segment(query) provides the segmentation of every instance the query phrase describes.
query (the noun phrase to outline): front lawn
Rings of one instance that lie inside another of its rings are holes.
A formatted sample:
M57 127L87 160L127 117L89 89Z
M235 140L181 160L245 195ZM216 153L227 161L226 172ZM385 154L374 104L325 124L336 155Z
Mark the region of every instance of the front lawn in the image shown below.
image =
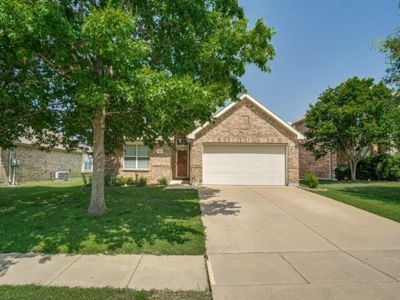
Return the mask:
M91 190L81 188L81 180L74 179L67 182L44 182L14 187L0 187L0 252L26 252L31 251L49 253L137 253L164 254L187 254L194 255L205 253L204 228L201 221L198 195L196 190L186 189L166 190L156 187L125 187L107 188L105 193L107 212L101 216L90 216L86 214Z
M0 286L0 299L31 300L68 300L72 299L101 300L117 299L126 300L145 300L149 299L166 300L182 300L186 299L201 300L211 300L211 296L209 292L193 291L184 292L160 291L137 291L126 289L100 288L79 288L57 287L48 287L33 285L22 285L18 286Z
M400 222L400 182L359 182L355 183L347 182L322 181L319 187L322 189L326 189L328 191L317 191L316 193L339 201L387 218Z

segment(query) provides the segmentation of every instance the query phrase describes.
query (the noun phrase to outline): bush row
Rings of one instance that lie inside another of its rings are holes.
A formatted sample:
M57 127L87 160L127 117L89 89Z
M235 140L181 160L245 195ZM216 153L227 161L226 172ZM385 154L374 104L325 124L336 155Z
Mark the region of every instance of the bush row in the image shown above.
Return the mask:
M400 180L400 153L394 155L386 154L379 154L372 156L367 157L361 160L358 165L356 172L356 176L358 180L375 180L392 181L396 181ZM341 180L349 180L351 177L350 167L339 167L335 169L336 179Z
M135 178L122 176L115 174L107 174L104 179L105 181L105 185L108 186L120 186L129 185L142 186L146 186L148 182L148 179L142 176L139 177L136 173ZM89 186L92 184L92 175L90 174L85 174L83 177L84 185Z
M131 185L142 186L146 186L148 182L148 179L142 176L139 177L138 174L135 174L135 178L126 176L122 176L115 174L107 174L105 177L105 184L108 186L118 186Z

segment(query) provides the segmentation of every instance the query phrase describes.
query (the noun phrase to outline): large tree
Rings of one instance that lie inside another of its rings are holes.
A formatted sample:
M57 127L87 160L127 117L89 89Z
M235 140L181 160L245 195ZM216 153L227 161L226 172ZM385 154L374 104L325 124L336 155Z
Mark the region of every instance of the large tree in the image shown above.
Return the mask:
M385 82L393 89L393 96L400 98L400 28L397 28L394 32L387 37L380 45L380 49L386 56L388 68L387 69L387 74L385 78ZM393 137L397 148L400 148L400 113L397 117L397 135Z
M0 146L10 146L15 138L22 136L34 137L43 145L50 147L60 143L71 149L84 145L92 146L94 164L91 199L88 213L102 213L106 208L104 198L104 176L105 154L121 146L125 140L143 139L150 146L160 139L166 141L177 132L191 130L196 121L205 122L227 98L235 99L245 89L239 79L245 72L246 65L254 64L263 71L269 71L267 64L275 55L271 40L274 30L258 19L251 30L243 11L236 0L35 0L1 0L0 5Z
M397 29L384 40L380 45L380 50L386 55L388 67L387 70L386 82L394 87L398 90L400 87L400 29Z
M351 179L356 181L356 169L360 160L368 154L373 144L392 146L396 125L395 119L399 112L399 105L394 98L390 89L382 82L375 84L372 78L362 79L354 77L333 88L329 88L320 95L316 103L311 105L306 114L305 125L309 129L306 133L307 141L305 145L306 149L312 152L317 159L325 155L330 151L334 151L343 155L351 169Z

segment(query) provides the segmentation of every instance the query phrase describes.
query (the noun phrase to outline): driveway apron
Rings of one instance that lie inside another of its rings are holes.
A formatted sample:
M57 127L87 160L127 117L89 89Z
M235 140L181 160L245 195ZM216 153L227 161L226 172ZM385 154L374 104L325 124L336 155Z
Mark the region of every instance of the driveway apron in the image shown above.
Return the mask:
M208 270L214 298L218 299L400 299L400 224L342 203L293 187L235 186L208 186L199 189L204 224L206 228L206 243L208 259Z

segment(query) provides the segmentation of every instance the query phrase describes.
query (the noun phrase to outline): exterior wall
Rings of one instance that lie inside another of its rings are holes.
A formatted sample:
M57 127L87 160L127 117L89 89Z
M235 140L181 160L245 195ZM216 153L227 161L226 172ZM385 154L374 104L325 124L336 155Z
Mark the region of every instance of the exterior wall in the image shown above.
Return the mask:
M149 170L128 170L123 168L123 149L119 149L112 155L107 156L106 160L106 164L105 171L111 173L117 173L122 176L133 177L134 179L136 175L146 177L149 181L149 183L157 183L157 180L162 177L166 177L168 180L172 180L172 157L175 158L174 153L170 147L166 145L161 146L156 146L152 149L150 149L150 153Z
M334 171L338 164L338 159L336 153L331 153L323 157L318 160L316 160L311 152L306 150L304 146L305 141L301 141L299 147L299 174L301 178L308 172L313 172L317 177L321 178L330 179L334 179ZM293 124L292 126L300 132L304 134L307 130L304 119Z
M248 100L242 100L221 116L216 120L214 125L208 126L196 134L196 136L191 146L191 160L190 171L191 181L198 184L202 182L202 155L204 143L224 143L247 144L283 144L287 145L287 160L288 164L287 169L287 180L289 185L298 185L299 177L298 143L295 135L282 126L281 124L261 110Z
M12 150L12 157L20 160L20 165L16 169L16 181L19 183L30 181L45 180L51 180L55 171L67 171L70 173L70 177L79 177L81 172L82 160L82 153L78 152L66 152L65 150L55 149L48 152L46 151L42 151L33 146L23 145L17 145ZM2 148L1 155L0 176L2 173L1 169L3 168L5 177L0 177L3 182L7 182L9 158L8 155L8 150Z
M5 164L8 160L8 150L4 149L0 147L0 183L7 182L8 178L7 176L7 172Z

